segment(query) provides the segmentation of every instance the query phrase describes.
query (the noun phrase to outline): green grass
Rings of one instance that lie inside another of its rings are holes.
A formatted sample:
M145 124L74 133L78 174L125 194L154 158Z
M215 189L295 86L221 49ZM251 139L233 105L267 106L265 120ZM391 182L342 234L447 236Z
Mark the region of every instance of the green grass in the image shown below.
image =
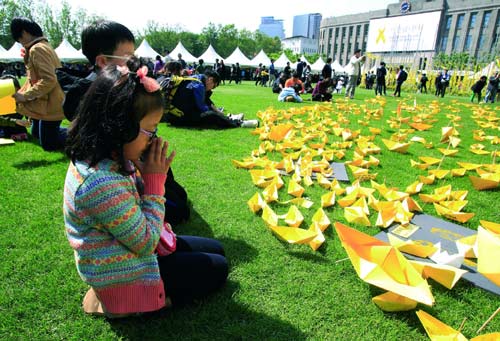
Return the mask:
M414 311L403 313L384 313L371 302L371 298L383 291L360 281L349 261L335 262L345 258L346 254L332 228L325 230L326 243L315 253L306 245L288 245L278 240L265 226L263 220L248 209L246 202L259 189L253 185L248 171L233 167L231 159L242 160L262 143L249 129L207 130L171 128L162 124L159 131L178 152L173 165L176 180L185 186L192 202L193 218L175 231L179 234L191 234L217 238L224 243L231 268L228 282L223 290L204 300L185 307L125 320L108 320L85 315L80 306L87 287L77 274L71 249L65 237L62 213L62 193L68 161L62 153L45 153L33 140L0 148L0 340L131 340L182 339L323 340L426 340L426 335ZM436 303L434 307L418 306L456 329L467 316L463 332L468 337L476 336L475 332L500 304L500 298L461 280L453 290L447 290L430 280ZM249 82L242 85L228 85L217 88L212 99L228 112L244 112L247 118L256 118L257 112L272 107L279 109L302 108L309 104L279 103L269 88L256 87ZM430 131L415 134L439 145L440 127L448 124L447 113L456 109L461 118L459 155L445 159L441 168L455 168L457 160L490 164L492 158L471 154L468 149L473 142L472 131L479 128L472 119L468 98L446 97L438 102L451 105L438 114L438 121ZM436 149L426 149L419 144L413 144L406 155L388 152L378 136L375 142L382 148L382 154L375 155L382 163L371 172L379 172L377 182L403 189L424 172L410 167L409 160L422 155L440 157ZM428 194L435 188L450 183L454 190L469 189L467 212L475 212L476 216L464 225L476 229L480 219L500 222L498 205L499 191L475 191L467 178L447 178L423 189ZM396 108L397 100L388 96L383 119L369 123L384 129L382 136L387 137L396 132L385 123ZM321 192L316 185L306 191L317 202L310 210L301 209L308 227ZM366 135L367 128L357 124L364 116L344 112L349 119L351 129L359 129ZM374 93L358 88L354 103L359 107ZM341 207L327 210L331 220L345 222ZM488 324L483 333L500 331L500 315ZM416 95L417 102L427 107L435 98L431 95ZM357 227L374 236L380 229ZM426 213L436 215L432 205L423 205ZM487 135L498 135L498 130L485 129ZM403 99L413 104L413 97L405 93ZM288 196L285 188L280 191L280 200ZM497 147L483 141L489 151ZM343 97L335 94L334 100L342 103ZM348 150L346 159L352 158L352 150ZM276 208L281 214L287 208ZM493 107L498 117L498 104ZM334 120L337 112L332 109Z

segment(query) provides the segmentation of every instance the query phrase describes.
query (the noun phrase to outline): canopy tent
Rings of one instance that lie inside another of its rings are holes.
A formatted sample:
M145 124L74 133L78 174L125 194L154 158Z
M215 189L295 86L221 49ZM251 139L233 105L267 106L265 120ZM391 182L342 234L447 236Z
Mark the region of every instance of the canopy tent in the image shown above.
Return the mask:
M271 64L271 60L270 59L262 49L250 62L250 65L253 66L257 66L260 64L266 65L266 66Z
M335 60L331 65L332 69L335 73L341 73L345 72L344 66L343 68L338 61L339 60Z
M22 46L19 42L15 42L9 50L2 52L0 52L0 61L3 62L19 62L24 60L21 56L21 52Z
M274 62L275 67L282 68L286 67L287 63L287 62L291 64L289 65L292 65L291 61L289 60L285 54L286 53L282 53L278 59Z
M183 45L180 41L179 42L174 49L175 50L172 50L168 56L164 56L170 58L173 60L178 60L178 56L179 52L182 56L182 59L189 63L191 63L199 60L191 54Z
M145 38L140 45L135 51L135 55L139 57L155 59L157 55L158 56L162 56L152 48Z
M87 59L82 53L77 50L70 44L68 40L64 39L63 40L59 46L55 49L55 51L60 60L66 62L82 61L86 61Z
M223 59L215 50L211 44L210 44L206 51L199 57L199 59L203 59L204 63L207 64L214 64L216 61L216 59L222 60Z
M476 74L476 78L478 78L484 75L488 77L493 76L495 73L496 72L500 71L500 69L495 61L492 61L491 63L487 65L487 66L477 73Z
M245 65L251 65L251 62L249 58L245 56L239 48L240 47L236 47L232 54L224 60L225 64L227 65L239 63L240 66Z
M323 67L324 67L325 63L321 57L319 57L316 61L316 62L311 65L311 70L314 71L322 71Z
M4 47L3 49L3 46L0 45L0 53L5 52L6 51Z

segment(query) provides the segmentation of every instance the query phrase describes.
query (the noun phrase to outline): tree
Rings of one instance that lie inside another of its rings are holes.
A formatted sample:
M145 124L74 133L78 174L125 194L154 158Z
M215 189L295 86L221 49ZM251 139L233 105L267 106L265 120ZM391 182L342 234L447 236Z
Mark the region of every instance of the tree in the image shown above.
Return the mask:
M34 0L0 0L0 43L3 47L7 49L11 47L14 42L11 35L10 29L10 25L12 18L21 16L33 19L33 14Z

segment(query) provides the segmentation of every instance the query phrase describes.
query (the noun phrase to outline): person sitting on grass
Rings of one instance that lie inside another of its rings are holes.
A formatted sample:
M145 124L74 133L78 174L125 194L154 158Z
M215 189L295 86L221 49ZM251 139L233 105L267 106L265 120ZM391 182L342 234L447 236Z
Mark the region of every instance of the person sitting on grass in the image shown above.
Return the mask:
M285 84L285 88L295 88L300 90L296 91L300 94L304 93L305 91L304 85L302 81L300 80L299 75L296 71L292 75L292 77L286 80Z
M217 72L212 70L206 70L204 75L195 75L191 77L184 77L174 76L160 80L160 84L165 94L166 99L165 114L166 121L174 126L181 126L211 128L209 127L221 128L254 127L258 125L255 120L243 121L243 114L231 115L225 115L221 109L216 106L210 98L214 89L219 85L220 78Z
M278 101L285 102L296 102L300 103L304 101L303 100L299 95L303 89L302 90L301 85L297 84L293 87L286 87L282 89L278 96Z
M331 101L332 97L332 92L331 88L333 85L332 80L328 78L329 79L324 79L319 81L316 85L312 93L312 100L314 101L318 101L322 102Z
M84 312L115 317L154 311L170 306L178 306L203 297L223 286L228 274L228 265L221 243L212 239L187 236L176 236L164 218L165 210L164 185L168 170L175 156L173 151L167 158L168 143L157 136L157 128L163 113L163 100L159 85L154 79L146 77L147 67L136 70L138 63L134 57L124 66L111 65L102 70L86 94L69 131L66 152L71 161L67 173L65 182L63 210L67 239L74 250L77 270L83 281L91 287L84 298Z

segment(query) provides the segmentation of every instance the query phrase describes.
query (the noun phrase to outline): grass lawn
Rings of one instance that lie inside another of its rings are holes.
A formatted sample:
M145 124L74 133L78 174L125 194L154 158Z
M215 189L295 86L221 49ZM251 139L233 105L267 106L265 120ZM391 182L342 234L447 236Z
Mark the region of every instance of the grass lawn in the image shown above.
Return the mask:
M77 274L71 249L65 236L62 212L62 193L68 161L62 153L46 153L34 140L0 148L0 340L156 340L171 339L194 340L226 340L241 339L266 340L426 340L427 336L414 311L399 313L384 313L371 302L371 298L383 292L359 279L349 261L336 262L347 257L332 226L325 231L326 242L315 252L306 245L284 244L271 233L259 215L250 211L246 202L260 189L253 185L248 170L233 167L231 160L243 160L262 143L251 129L205 130L171 128L162 123L158 132L169 141L178 154L173 165L176 180L185 186L192 202L192 219L176 229L176 233L213 237L223 242L231 267L228 283L224 289L207 299L185 307L123 320L108 320L85 315L80 306L87 287ZM388 138L399 130L389 126L387 120L394 116L399 100L387 96L382 120L370 120L370 126L382 128L382 134L374 139L383 151L375 155L381 164L370 171L378 174L376 182L403 189L427 172L410 167L410 159L417 161L419 156L442 157L436 148L447 146L440 143L441 127L449 125L455 115L462 118L457 123L461 141L458 155L444 158L441 169L459 168L455 162L492 163L492 157L469 152L470 145L481 142L489 152L498 148L487 140L480 142L473 139L473 130L481 129L471 117L478 104L471 106L468 98L451 96L438 100L440 110L431 130L411 133L434 143L434 148L428 150L420 143L413 143L406 154L389 152L380 137ZM462 333L471 339L483 323L500 305L500 297L474 287L463 279L450 291L429 279L436 302L433 307L417 306L456 329L467 318ZM258 112L268 108L301 110L315 102L279 103L269 88L255 87L251 81L240 85L225 85L216 89L213 99L228 112L244 112L247 119L256 118ZM430 193L436 188L449 184L456 190L469 190L465 211L477 214L464 225L475 230L482 219L500 223L499 190L478 191L473 188L468 177L448 177L424 188L423 193ZM336 120L340 111L349 121L345 126L369 136L363 108L379 108L376 104L364 101L373 98L373 91L359 89L348 107L341 95L335 95L331 118ZM316 204L308 210L300 208L306 220L301 227L308 228L313 213L319 206L319 196L323 193L316 184L305 191ZM416 95L416 102L423 112L432 112L431 103L437 99L431 95ZM342 208L337 205L326 211L331 221L345 222ZM371 235L380 232L374 225L376 214L371 214L372 227L349 225ZM491 321L482 333L500 331L500 315ZM432 204L424 204L414 195L427 214L437 215ZM498 118L500 105L480 105L488 109ZM403 102L413 105L415 96L405 93L403 86ZM484 128L485 135L499 136L498 129ZM280 200L290 199L285 186L280 192ZM354 148L347 150L345 160L352 160ZM282 215L289 208L273 206ZM404 109L403 116L411 116Z

